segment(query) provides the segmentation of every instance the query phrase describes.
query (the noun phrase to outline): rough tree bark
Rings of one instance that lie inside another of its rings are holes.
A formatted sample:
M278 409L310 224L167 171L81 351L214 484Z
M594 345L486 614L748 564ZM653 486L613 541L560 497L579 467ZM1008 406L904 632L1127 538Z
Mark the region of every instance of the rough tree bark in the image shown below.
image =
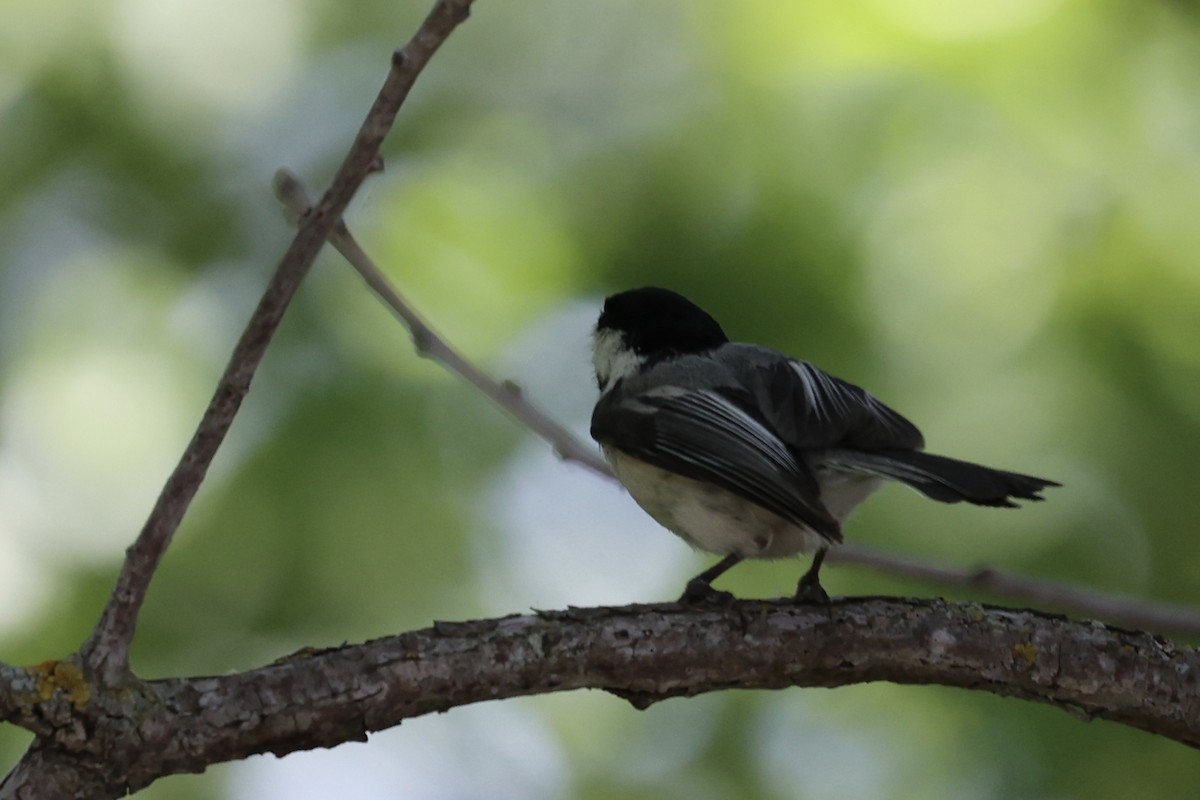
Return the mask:
M447 624L358 645L302 651L263 667L234 675L146 681L131 673L128 656L140 608L153 575L227 431L286 307L324 241L353 245L340 214L368 173L379 168L378 149L419 72L468 12L472 0L439 0L413 39L394 57L391 71L330 189L314 207L302 201L299 230L242 336L197 431L127 557L111 599L91 636L72 656L27 667L0 664L0 719L33 732L36 741L0 786L0 798L119 797L169 774L201 771L212 764L266 752L280 754L356 740L415 716L484 700L586 688L605 689L642 708L662 699L730 688L829 687L871 681L944 684L1058 705L1078 715L1121 723L1200 747L1200 653L1156 636L1039 612L933 600L853 598L818 607L782 602L739 601L725 607L662 605L571 610ZM419 347L460 373L570 457L586 462L593 457L525 403L511 387L496 383L448 348L413 314L396 307L399 295L367 278L412 330ZM1127 618L1174 620L1192 631L1196 616L1176 609L1163 618L1143 605ZM906 563L900 572L932 568Z
M40 784L13 797L85 796L114 798L169 774L202 771L211 764L267 752L278 754L354 741L413 717L481 701L587 688L608 690L642 709L659 700L730 688L832 687L881 680L907 684L942 684L1057 705L1079 716L1111 720L1200 747L1200 653L1154 636L1038 612L932 600L848 597L823 607L781 602L739 601L726 608L661 605L582 609L446 624L362 644L323 650L305 650L258 669L227 676L145 681L131 677L120 687L92 688L72 664L55 662L2 672L5 717L39 736L22 770L37 770Z

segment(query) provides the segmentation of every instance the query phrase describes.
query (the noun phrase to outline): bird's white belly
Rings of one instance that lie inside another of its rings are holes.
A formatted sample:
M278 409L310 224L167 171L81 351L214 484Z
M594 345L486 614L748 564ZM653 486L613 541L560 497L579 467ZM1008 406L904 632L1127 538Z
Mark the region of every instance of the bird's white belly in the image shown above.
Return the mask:
M697 548L720 555L737 554L746 558L782 558L813 551L830 543L809 528L795 525L767 510L718 487L661 469L607 446L604 451L618 478L638 504L659 523Z

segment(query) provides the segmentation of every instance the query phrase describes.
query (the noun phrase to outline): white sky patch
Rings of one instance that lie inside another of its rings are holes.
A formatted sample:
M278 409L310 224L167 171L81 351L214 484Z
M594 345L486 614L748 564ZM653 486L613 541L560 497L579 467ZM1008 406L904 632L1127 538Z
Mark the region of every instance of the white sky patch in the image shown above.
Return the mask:
M165 117L181 115L186 120L195 120L196 112L249 110L260 106L286 85L300 65L304 20L303 8L286 0L119 0L114 10L111 32L112 44L132 84L144 94L145 107Z
M115 557L134 537L172 465L190 435L195 413L180 396L181 386L189 384L163 352L128 350L113 342L94 342L66 355L34 357L13 375L13 385L0 401L0 452L7 474L17 488L0 509L0 523L56 562L89 561L100 555Z
M268 756L255 757L231 768L227 798L240 800L324 800L332 797L359 800L392 800L396 798L421 798L425 800L458 800L462 798L488 798L492 800L525 800L529 798L570 796L566 763L549 725L530 709L513 702L492 702L454 710L444 715L430 714L372 736L368 744L346 744L331 750L298 752L281 759Z
M483 597L490 608L507 613L522 605L549 609L566 605L614 604L675 598L696 562L683 542L652 520L616 482L556 458L545 443L531 439L515 451L508 465L480 495L480 524L491 530L472 538L479 546L477 573L483 577ZM528 397L589 444L588 421L598 395L588 348L602 301L568 305L534 324L501 358L493 373L515 379Z
M38 562L30 557L27 546L15 529L17 520L28 518L32 511L30 501L31 494L26 477L7 456L6 451L0 447L0 636L17 629L36 616L53 589L50 577Z
M776 797L818 797L828 800L862 800L866 798L928 797L985 800L1008 796L1001 781L986 759L965 758L953 763L945 762L945 752L962 734L954 703L916 699L911 687L872 685L864 687L847 687L832 693L788 692L786 702L763 703L747 735L767 786Z
M682 590L686 574L694 564L687 547L678 538L652 520L617 483L575 466L564 464L537 443L522 447L484 495L481 514L499 532L475 538L482 543L478 569L484 580L483 595L488 608L511 613L515 604L543 608L611 604L672 599Z

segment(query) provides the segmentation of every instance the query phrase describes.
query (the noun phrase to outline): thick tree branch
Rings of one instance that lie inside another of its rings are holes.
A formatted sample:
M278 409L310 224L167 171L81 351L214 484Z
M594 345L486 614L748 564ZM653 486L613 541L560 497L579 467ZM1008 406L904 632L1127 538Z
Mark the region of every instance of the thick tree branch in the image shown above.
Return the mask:
M37 668L27 669L4 664L0 666L0 719L11 721L22 715L22 709L27 707L30 700L43 694L39 687ZM19 724L40 735L45 735L51 732L51 728L40 720L27 718ZM50 688L45 694L52 693L54 688ZM43 674L43 679L50 676Z
M1056 705L1083 717L1111 720L1200 748L1200 653L1153 636L1041 613L935 600L847 597L827 606L741 600L726 608L669 604L573 610L446 624L358 645L299 653L260 669L228 676L138 682L123 689L114 687L77 704L64 690L9 711L9 721L40 730L52 726L54 750L72 753L87 776L123 765L117 781L135 790L166 774L200 771L212 764L266 752L280 754L356 740L410 718L476 702L585 688L608 690L643 708L662 699L731 688L830 687L883 680L906 684L941 684ZM116 795L111 783L96 797Z
M331 186L317 206L304 219L241 337L194 436L168 480L136 541L129 548L113 594L82 652L87 669L105 680L118 681L128 669L128 656L139 612L154 572L197 491L250 386L254 374L290 300L355 192L369 173L378 168L379 147L393 123L396 113L425 65L458 24L467 18L472 0L439 0L412 40L394 54L390 71Z

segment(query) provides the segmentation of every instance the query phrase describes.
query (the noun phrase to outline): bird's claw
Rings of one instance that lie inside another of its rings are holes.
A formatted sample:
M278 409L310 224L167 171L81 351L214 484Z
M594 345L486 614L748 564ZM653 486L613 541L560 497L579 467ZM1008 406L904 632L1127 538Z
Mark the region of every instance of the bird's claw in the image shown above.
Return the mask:
M731 593L713 588L709 583L697 578L688 582L684 592L677 601L682 604L714 604L724 606L731 605L735 598Z
M815 577L806 574L798 583L794 599L798 603L818 605L829 605L830 597Z

